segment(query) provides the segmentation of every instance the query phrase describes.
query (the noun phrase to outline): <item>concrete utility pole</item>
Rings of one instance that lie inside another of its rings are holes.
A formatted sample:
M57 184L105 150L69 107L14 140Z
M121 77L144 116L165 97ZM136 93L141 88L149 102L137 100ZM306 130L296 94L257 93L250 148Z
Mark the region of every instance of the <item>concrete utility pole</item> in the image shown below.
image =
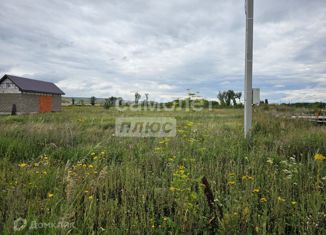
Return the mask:
M246 43L245 54L246 52L245 59L245 73L244 96L244 101L245 105L244 112L244 129L245 137L249 137L250 131L252 127L252 104L253 100L252 87L252 79L253 51L253 26L254 4L254 0L245 0L246 2L246 7L245 5L246 13Z

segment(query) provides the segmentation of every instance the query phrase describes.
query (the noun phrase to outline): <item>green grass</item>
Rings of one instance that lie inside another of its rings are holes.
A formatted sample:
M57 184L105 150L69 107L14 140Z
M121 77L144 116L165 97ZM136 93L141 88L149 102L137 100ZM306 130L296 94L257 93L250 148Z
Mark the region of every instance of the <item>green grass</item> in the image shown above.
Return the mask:
M52 234L126 234L213 234L325 234L326 215L325 196L326 172L325 161L314 161L315 153L326 154L326 127L285 118L291 114L292 108L265 110L261 108L255 110L252 138L248 143L243 137L243 109L217 109L212 111L192 112L181 111L171 112L119 112L112 109L106 110L100 107L65 107L62 113L41 114L26 116L0 116L0 234L12 234L14 221L20 217L26 219L28 223L25 229L15 233ZM125 116L176 117L178 134L175 138L123 138L114 136L115 118ZM34 221L41 223L72 223L73 227L46 227L29 230ZM204 186L201 179L205 176L211 187ZM212 203L207 196L211 190L214 198Z

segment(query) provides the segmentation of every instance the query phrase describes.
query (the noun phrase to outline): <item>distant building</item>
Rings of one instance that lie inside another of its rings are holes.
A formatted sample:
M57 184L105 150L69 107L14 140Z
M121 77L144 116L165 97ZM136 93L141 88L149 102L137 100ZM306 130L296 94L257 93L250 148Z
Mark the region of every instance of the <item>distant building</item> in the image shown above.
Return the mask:
M61 96L64 95L64 92L58 88L54 83L48 82L31 79L9 75L5 74L0 80L0 114L10 114L14 108L18 114L25 113L52 112L56 112L61 111Z

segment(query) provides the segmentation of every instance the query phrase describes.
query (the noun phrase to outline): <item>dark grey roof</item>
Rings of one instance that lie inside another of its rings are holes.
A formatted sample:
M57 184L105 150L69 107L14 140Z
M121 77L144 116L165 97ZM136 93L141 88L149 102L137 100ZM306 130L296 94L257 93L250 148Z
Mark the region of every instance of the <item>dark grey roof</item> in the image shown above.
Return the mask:
M64 95L64 92L57 87L54 83L42 81L31 79L9 75L6 74L1 78L0 83L5 79L7 78L11 80L21 91L27 92L31 92L46 93L51 94Z

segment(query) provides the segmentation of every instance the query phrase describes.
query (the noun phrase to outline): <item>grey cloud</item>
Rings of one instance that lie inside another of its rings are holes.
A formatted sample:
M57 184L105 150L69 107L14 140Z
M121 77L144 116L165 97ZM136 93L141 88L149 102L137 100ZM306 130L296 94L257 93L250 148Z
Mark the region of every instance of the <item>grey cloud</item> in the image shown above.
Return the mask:
M37 0L30 2L23 0L2 0L1 5L0 20L0 53L7 56L0 59L0 72L14 74L55 81L63 87L68 95L84 96L113 94L124 95L128 98L133 96L131 91L145 91L153 94L157 97L178 96L185 93L186 87L201 91L202 95L213 98L219 89L242 89L244 68L244 1L188 0L149 1L143 0L97 0L53 1ZM324 0L296 0L280 1L261 0L255 2L255 20L254 83L264 88L264 94L274 97L276 102L293 96L290 91L306 91L326 89L325 56L325 44L324 40L326 36L324 14L326 7ZM280 84L287 92L279 93ZM298 83L304 84L299 87L292 85ZM96 81L100 86L91 85Z

